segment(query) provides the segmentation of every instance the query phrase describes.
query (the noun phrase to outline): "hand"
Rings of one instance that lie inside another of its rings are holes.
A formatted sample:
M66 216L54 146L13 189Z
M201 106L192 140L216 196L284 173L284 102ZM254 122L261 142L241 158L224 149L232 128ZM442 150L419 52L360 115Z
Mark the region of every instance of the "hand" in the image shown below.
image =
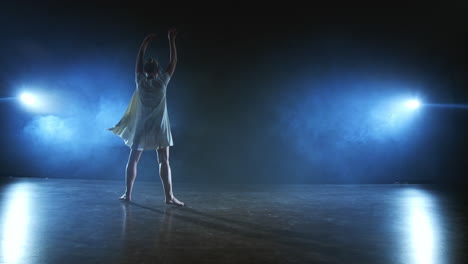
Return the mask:
M178 32L177 31L175 28L172 28L168 30L168 38L171 40L175 40L176 37Z
M151 41L155 39L156 38L156 34L154 33L150 33L150 34L146 36L145 41Z

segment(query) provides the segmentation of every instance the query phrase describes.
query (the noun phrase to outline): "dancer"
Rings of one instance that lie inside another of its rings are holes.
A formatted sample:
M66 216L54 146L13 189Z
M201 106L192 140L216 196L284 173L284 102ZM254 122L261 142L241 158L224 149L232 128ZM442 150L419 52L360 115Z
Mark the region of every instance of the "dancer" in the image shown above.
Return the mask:
M170 29L168 33L170 48L170 60L169 64L164 72L161 71L158 61L152 58L147 58L144 63L145 52L151 41L155 39L156 34L149 34L144 40L137 55L136 66L136 89L132 97L128 107L120 121L114 127L109 129L111 131L122 138L126 145L130 147L130 153L126 169L126 192L119 199L127 201L131 200L132 191L137 172L137 166L143 150L156 150L158 156L159 172L165 194L165 203L173 205L182 206L185 204L174 197L172 187L171 170L169 162L169 147L173 146L173 142L167 108L166 101L166 88L175 70L177 59L177 55L175 41L177 34L176 29Z

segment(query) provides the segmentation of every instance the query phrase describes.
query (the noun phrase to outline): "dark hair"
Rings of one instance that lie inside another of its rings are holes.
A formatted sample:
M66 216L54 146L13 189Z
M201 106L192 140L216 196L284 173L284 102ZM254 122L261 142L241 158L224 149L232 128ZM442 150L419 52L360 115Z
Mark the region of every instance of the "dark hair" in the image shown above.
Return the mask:
M147 58L144 64L144 68L143 66L144 72L149 73L153 73L156 69L159 70L159 66L158 62L154 59L150 57L151 58Z

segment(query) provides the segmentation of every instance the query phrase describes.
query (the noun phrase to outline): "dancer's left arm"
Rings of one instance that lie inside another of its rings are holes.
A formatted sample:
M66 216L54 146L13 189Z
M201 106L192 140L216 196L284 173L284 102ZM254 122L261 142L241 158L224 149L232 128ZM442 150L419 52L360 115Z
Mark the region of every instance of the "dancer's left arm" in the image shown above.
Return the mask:
M177 62L177 52L176 48L175 41L177 34L177 33L176 29L170 29L168 32L169 43L170 47L170 61L168 66L167 67L166 72L171 76L173 75Z

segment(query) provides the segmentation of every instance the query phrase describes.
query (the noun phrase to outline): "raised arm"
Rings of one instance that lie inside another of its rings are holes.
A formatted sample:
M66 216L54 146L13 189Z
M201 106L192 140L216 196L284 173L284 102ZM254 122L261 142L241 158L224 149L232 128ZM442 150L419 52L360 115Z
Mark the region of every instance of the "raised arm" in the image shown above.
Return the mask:
M153 34L149 34L143 41L140 47L139 51L137 55L135 71L137 73L143 73L144 57L146 50L152 40L155 39L156 35L157 34L151 33Z
M175 41L177 34L177 33L176 29L170 29L168 32L169 43L170 47L170 61L168 66L167 67L166 72L171 76L173 75L177 62L177 52L176 48Z

